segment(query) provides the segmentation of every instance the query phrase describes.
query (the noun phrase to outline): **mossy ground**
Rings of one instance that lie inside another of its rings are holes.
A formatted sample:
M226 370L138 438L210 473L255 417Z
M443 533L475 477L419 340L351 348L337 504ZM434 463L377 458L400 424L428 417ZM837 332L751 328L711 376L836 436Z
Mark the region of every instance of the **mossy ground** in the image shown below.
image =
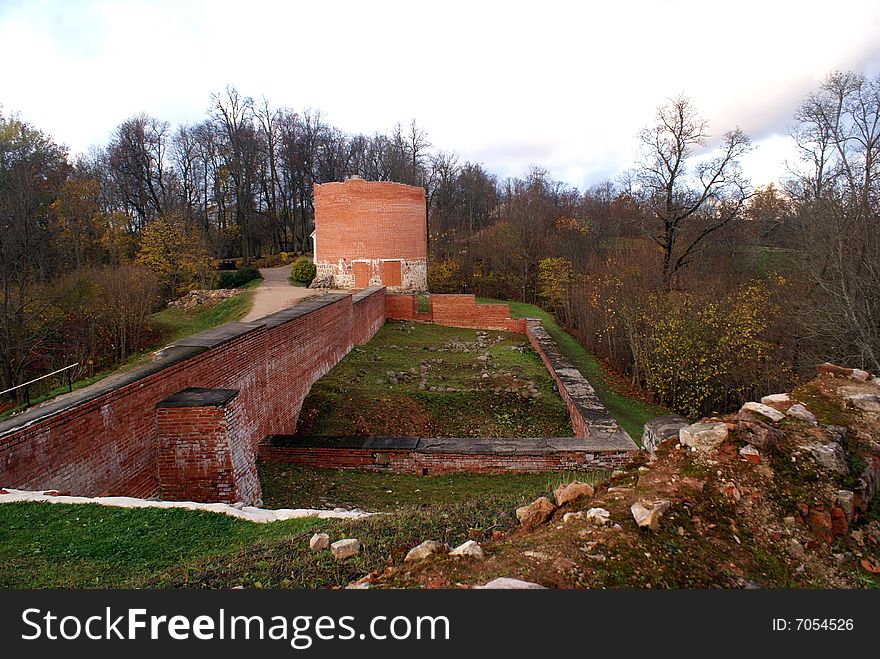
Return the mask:
M366 345L355 349L313 386L303 405L297 434L327 436L503 437L564 437L573 435L567 410L548 371L523 336L504 332L486 332L410 322L388 321Z

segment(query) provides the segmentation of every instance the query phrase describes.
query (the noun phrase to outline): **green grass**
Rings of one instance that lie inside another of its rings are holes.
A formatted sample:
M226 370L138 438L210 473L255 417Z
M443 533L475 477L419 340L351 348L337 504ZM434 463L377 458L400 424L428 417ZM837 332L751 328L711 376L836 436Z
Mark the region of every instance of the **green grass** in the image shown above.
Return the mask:
M442 506L460 500L478 500L490 493L494 496L515 498L525 501L530 501L553 490L561 482L575 479L590 482L599 482L607 475L601 471L586 473L578 472L492 475L463 473L438 476L424 476L373 472L360 470L334 470L279 463L260 463L258 466L265 504L272 508L297 507L329 508L340 507L392 512L403 506Z
M253 298L253 291L264 280L256 279L239 288L240 294L203 309L186 311L181 309L167 308L150 316L147 323L157 329L162 341L129 356L122 364L110 369L102 369L91 376L74 381L72 387L76 390L94 383L112 374L126 371L148 361L152 352L172 342L221 324L242 319L251 309ZM68 385L61 385L39 395L30 397L32 406L68 392ZM0 415L0 420L23 410L27 407L23 404L3 411Z
M254 279L237 289L243 293L224 300L203 310L187 311L176 308L168 308L152 315L149 322L163 330L166 344L227 322L237 321L246 316L252 306L253 296L253 291L262 283L263 279Z
M573 337L562 329L551 314L534 305L482 298L478 298L478 303L505 303L510 305L512 317L539 318L547 331L557 343L563 353L591 384L600 400L620 425L636 442L640 443L644 423L657 416L670 413L665 409L625 395L615 390L612 384L613 378L596 358Z
M146 578L177 565L209 557L228 555L244 546L309 531L319 524L314 518L258 524L211 512L152 508L128 509L88 504L8 503L0 506L0 588L109 587L137 586Z
M573 435L568 412L541 360L521 335L501 332L487 332L488 339L480 339L476 330L407 322L388 321L367 345L354 350L313 386L303 405L299 434L329 436L502 437L556 437ZM485 378L480 357L487 357L488 367Z

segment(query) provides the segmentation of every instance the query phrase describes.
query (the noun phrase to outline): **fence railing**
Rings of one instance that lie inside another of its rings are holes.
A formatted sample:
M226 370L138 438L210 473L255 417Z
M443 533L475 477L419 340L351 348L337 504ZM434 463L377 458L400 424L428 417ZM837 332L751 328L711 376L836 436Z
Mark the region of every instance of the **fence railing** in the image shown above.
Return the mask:
M55 375L66 372L68 390L72 393L72 369L78 366L78 362L33 379L29 381L2 391L0 391L0 396L2 396L19 389L24 389L24 396L27 407L31 406L30 397L30 385L37 382Z

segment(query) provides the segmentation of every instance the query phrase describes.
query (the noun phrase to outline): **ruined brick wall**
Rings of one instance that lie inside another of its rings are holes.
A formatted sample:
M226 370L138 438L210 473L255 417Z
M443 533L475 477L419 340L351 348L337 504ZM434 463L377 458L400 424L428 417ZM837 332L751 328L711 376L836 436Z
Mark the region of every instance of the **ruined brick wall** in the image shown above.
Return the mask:
M509 305L505 304L477 304L475 294L433 294L429 295L430 309L427 313L417 313L417 295L392 294L386 296L386 318L398 320L418 320L446 326L526 333L526 319L511 319Z
M316 184L314 191L315 223L314 250L318 276L331 275L337 288L358 289L381 284L391 290L427 290L427 235L425 194L423 188L388 182L372 182L354 178L341 183Z
M426 453L410 450L384 450L344 448L273 446L263 444L258 447L258 459L263 462L277 462L323 468L346 469L357 469L404 474L427 475L438 475L454 473L481 473L490 474L513 473L536 473L566 470L579 470L614 469L627 465L633 458L633 450L558 451L541 454L501 454L437 452Z
M180 341L165 350L158 360L133 370L112 383L100 382L77 391L60 400L0 422L0 485L24 489L51 489L82 496L121 495L152 498L160 493L156 404L187 387L237 390L234 417L250 451L268 434L294 433L302 403L312 384L341 359L354 344L364 342L384 321L384 289L364 293L355 303L349 295L331 295L310 300L252 323L231 323Z

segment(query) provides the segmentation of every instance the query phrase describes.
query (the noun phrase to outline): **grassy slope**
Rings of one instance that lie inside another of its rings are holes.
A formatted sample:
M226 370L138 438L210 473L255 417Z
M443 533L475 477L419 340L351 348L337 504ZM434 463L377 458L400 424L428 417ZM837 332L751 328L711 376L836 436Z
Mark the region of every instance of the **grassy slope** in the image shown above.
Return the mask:
M593 387L599 398L622 427L638 444L640 440L644 423L652 418L670 412L661 407L628 397L615 390L612 376L606 371L598 360L573 337L562 329L551 314L534 305L479 298L478 303L501 302L510 304L511 316L520 317L539 318L548 332L557 343L564 354L583 374Z
M248 313L252 305L254 289L264 280L255 279L241 287L242 294L225 300L201 310L189 311L171 308L167 308L150 316L148 322L155 327L160 328L163 338L161 343L147 348L128 357L125 362L113 369L102 370L89 377L78 380L73 383L73 389L79 389L98 381L111 374L128 370L149 360L151 353L164 345L221 324L241 319ZM51 390L45 394L31 399L32 406L68 392L68 387L64 385ZM23 405L0 412L0 419L6 418L14 412L22 410L26 406Z
M160 509L126 509L87 504L9 503L0 506L0 587L32 588L65 587L106 587L137 586L142 579L179 564L236 552L243 546L283 537L314 528L318 522L312 519L257 524L210 512Z

